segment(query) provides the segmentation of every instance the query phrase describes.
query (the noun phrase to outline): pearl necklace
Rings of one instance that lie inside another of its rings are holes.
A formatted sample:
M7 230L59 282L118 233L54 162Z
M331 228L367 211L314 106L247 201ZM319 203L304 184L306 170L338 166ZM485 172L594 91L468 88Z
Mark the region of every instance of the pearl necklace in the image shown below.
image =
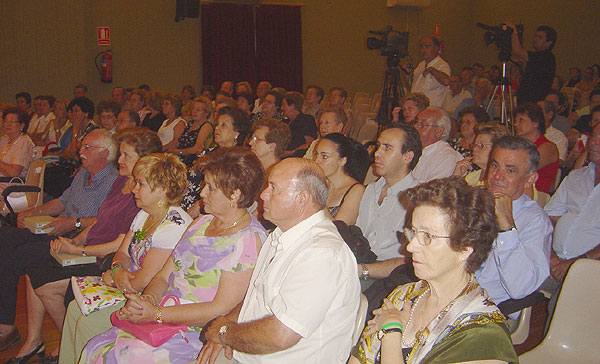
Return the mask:
M404 329L402 333L401 339L403 347L412 347L416 344L417 338L420 334L420 332L416 332L415 334L415 338L411 344L412 345L407 344L404 339L404 335L407 331L413 319L414 311L415 313L416 308L420 302L421 298L430 292L431 288L429 287L428 287L425 292L424 292L417 297L412 307L411 306L411 311L407 323L404 327Z

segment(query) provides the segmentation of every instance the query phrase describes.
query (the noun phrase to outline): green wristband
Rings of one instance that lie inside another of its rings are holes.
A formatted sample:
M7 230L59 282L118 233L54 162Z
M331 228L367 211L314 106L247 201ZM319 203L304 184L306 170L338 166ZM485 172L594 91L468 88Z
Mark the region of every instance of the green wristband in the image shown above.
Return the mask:
M401 330L403 329L402 325L398 322L392 322L382 325L381 330L385 330L391 328L398 328Z
M114 282L114 276L115 272L119 269L124 269L119 265L117 265L111 268L111 277L113 280Z

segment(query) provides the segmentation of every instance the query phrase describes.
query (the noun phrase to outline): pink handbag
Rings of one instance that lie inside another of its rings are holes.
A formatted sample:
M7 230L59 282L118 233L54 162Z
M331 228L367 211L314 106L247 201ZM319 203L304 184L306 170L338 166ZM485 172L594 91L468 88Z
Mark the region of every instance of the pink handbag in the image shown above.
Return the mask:
M188 326L180 324L172 324L152 322L136 323L119 319L116 315L118 313L114 311L111 315L111 323L115 326L133 335L138 339L153 347L157 347L163 344L176 334L180 333L187 342L187 339L184 333L188 331ZM180 301L178 297L173 295L165 296L159 305L163 308L165 304L170 298L174 301L176 305L180 305Z

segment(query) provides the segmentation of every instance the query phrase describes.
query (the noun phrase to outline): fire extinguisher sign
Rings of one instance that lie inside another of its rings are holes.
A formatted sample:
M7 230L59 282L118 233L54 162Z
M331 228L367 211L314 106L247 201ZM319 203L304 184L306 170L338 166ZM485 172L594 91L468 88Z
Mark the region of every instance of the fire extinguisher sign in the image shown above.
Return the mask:
M110 34L109 27L97 27L97 39L98 45L110 45Z

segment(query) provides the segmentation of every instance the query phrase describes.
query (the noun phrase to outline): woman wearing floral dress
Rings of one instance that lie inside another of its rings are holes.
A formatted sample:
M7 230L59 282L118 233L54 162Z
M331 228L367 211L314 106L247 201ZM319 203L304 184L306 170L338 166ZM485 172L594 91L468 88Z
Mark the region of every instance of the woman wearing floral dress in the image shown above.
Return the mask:
M201 193L205 208L210 215L201 216L193 222L173 252L172 257L148 285L141 296L126 294L129 302L117 313L118 319L136 322L159 322L188 325L188 331L174 335L163 345L152 347L126 332L115 327L93 338L85 347L80 362L95 363L187 363L194 360L202 347L199 337L201 327L215 317L228 312L243 300L261 244L266 236L265 230L246 210L256 199L264 183L264 171L257 157L250 151L244 148L222 148L214 153L204 169L206 184ZM156 307L164 298L172 295L178 297L182 305L164 307Z

